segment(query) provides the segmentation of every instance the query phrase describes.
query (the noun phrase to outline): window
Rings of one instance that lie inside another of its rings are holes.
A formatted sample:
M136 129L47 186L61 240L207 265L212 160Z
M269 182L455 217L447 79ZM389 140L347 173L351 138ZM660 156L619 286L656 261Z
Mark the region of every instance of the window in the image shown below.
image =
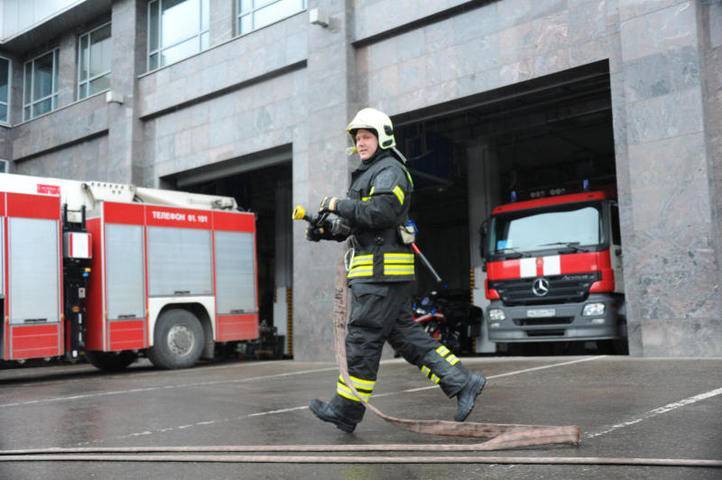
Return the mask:
M58 69L58 49L54 49L25 63L24 70L24 119L28 120L53 110L57 107Z
M516 213L497 217L493 219L490 249L492 254L520 253L545 250L555 250L560 248L594 246L599 245L605 242L602 218L602 208L600 204L582 204L566 205L540 210L521 211Z
M238 0L238 22L237 29L239 36L268 25L302 11L306 8L306 0Z
M182 60L209 47L209 0L152 0L148 5L148 69L152 70Z
M108 23L80 36L78 60L79 72L78 99L82 99L110 88L111 58L111 25Z
M10 62L7 58L0 57L0 123L9 123L9 106L10 84Z

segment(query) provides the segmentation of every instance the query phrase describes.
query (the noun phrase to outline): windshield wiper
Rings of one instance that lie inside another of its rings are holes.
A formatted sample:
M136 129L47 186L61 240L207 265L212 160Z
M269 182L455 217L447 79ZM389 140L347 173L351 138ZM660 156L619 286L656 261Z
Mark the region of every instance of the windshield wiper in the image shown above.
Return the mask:
M518 252L516 248L511 247L507 248L498 249L494 252L495 254L496 255L502 255L506 258L509 259L513 259L520 258L524 255L522 253Z
M548 246L559 246L564 247L571 250L572 252L583 251L587 251L587 250L579 247L580 243L581 242L552 242L554 243L549 243L540 245L541 247Z

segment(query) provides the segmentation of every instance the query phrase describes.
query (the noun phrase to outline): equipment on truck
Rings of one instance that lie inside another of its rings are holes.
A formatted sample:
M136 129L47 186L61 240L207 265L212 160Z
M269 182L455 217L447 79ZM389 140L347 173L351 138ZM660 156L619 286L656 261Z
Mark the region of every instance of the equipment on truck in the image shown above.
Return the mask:
M143 354L160 368L181 368L193 365L200 357L212 358L215 344L255 339L259 336L256 270L255 215L238 211L234 198L144 188L104 182L84 182L0 173L0 265L4 273L0 285L3 319L0 329L0 359L11 361L59 357L76 358L82 353L98 368L114 371L125 368Z
M503 343L589 341L615 341L618 348L626 342L626 319L617 203L609 193L598 191L562 195L506 204L494 208L482 246L487 269L486 296L491 302L485 312L490 341Z

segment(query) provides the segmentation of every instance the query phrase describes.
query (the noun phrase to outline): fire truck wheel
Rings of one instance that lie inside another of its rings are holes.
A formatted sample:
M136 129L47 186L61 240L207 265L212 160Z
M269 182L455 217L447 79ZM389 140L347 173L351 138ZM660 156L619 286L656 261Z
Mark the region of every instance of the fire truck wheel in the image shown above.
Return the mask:
M124 370L139 357L136 353L127 351L118 353L114 352L108 352L88 351L84 353L88 360L92 365L101 370L111 372L116 372Z
M175 369L191 367L197 362L201 355L204 343L204 336L202 327L199 321L191 312L181 309L173 309L163 312L159 318L155 328L154 345L148 352L148 357L156 367L166 369Z

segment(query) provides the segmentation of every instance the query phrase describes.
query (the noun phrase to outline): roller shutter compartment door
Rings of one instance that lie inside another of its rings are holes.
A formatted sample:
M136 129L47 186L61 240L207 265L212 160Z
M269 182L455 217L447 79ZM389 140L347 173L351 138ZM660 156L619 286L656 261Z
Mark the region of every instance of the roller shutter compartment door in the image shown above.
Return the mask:
M212 294L211 253L211 242L210 231L204 230L164 227L148 227L149 295L155 297L159 296L190 295L203 296Z
M254 238L252 233L245 233L217 231L215 235L217 306L217 314L229 314L252 313L257 312L256 297Z
M9 218L9 270L10 324L56 323L59 321L59 245L57 221L53 220L22 218Z
M109 319L139 319L145 317L145 293L143 253L143 227L134 225L106 224L105 229L105 236L108 315Z

